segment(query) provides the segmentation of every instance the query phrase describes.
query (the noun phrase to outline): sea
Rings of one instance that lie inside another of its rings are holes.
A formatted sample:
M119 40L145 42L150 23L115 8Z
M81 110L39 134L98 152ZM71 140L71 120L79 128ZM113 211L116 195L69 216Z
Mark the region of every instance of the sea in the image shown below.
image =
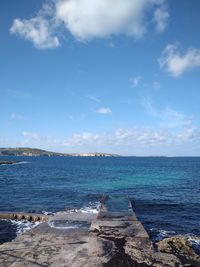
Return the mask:
M177 234L185 234L189 236L200 236L200 157L7 157L3 156L0 160L16 160L22 162L12 165L0 165L0 211L15 211L37 213L54 213L58 211L81 211L87 213L94 213L98 212L99 201L103 195L128 195L132 203L133 208L139 218L150 235L153 241L157 241L165 237ZM28 222L19 222L7 220L0 220L0 243L12 240L15 236L28 229L36 225Z

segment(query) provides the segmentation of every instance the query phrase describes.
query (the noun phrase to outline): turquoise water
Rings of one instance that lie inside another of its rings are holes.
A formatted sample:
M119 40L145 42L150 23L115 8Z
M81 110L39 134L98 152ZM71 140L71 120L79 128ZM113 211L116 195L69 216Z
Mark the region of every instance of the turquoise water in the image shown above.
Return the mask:
M141 219L148 231L153 232L164 230L179 233L187 233L200 234L200 158L159 158L150 157L148 158L136 157L102 158L86 157L88 158L74 157L23 157L0 157L0 160L15 159L29 162L22 164L0 166L0 211L25 211L30 212L55 211L75 208L96 207L97 203L103 194L126 194L130 197L133 206L139 218Z

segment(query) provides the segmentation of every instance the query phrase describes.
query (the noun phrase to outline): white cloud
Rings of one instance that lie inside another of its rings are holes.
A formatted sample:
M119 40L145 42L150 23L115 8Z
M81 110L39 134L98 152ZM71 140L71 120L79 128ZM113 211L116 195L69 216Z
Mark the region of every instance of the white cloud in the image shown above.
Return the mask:
M124 129L117 129L115 133L115 143L118 144L130 146L138 146L149 145L147 146L162 144L166 144L171 142L170 136L169 136L168 132L161 130L163 129L155 130L149 127L141 127L139 128L134 128L130 130Z
M14 112L10 114L12 115L10 116L12 120L24 120L27 118L25 116L18 114Z
M161 129L157 131L150 128L140 128L126 129L118 128L113 134L99 133L92 133L88 132L80 134L75 134L71 137L64 140L63 145L69 147L89 147L87 146L93 147L97 147L97 146L101 147L109 146L113 147L126 146L126 147L133 146L146 146L144 145L150 146L162 144L168 144L171 142L171 138L169 134Z
M108 115L112 114L112 110L111 109L106 107L101 107L103 108L99 108L99 109L95 111L100 114Z
M181 141L179 142L186 141L200 141L200 129L195 127L192 125L189 127L183 128L182 131L179 132L177 136L177 138Z
M155 10L153 20L156 25L156 28L158 32L164 32L167 26L169 18L169 14L167 10L166 11L166 7L162 6L163 7L160 7Z
M161 31L164 31L165 26L167 19L167 11L163 9L167 0L114 0L57 0L51 1L49 0L41 9L36 16L30 19L22 19L16 18L10 30L11 33L16 34L27 40L32 41L35 47L42 49L49 48L55 48L61 45L59 36L63 36L62 32L64 29L71 33L77 40L86 41L95 38L106 38L112 36L121 34L135 38L141 38L147 30L148 25L147 20L156 8L154 15L154 20ZM112 42L110 42L110 48L114 46Z
M147 98L143 98L141 102L142 105L146 110L148 114L149 115L154 117L158 120L160 125L163 127L170 129L181 129L186 127L190 128L192 124L192 120L193 120L192 116L187 116L175 110L168 106L167 106L163 109L157 109L153 104L151 99L146 97Z
M87 98L95 102L99 103L102 101L100 99L95 96L91 95L88 95Z
M169 118L173 119L177 117L176 121L180 121L181 122L179 126L176 130L168 125L155 127L143 127L121 128L117 128L113 131L105 132L86 132L78 133L58 139L52 136L46 136L33 132L22 132L23 138L21 141L14 142L0 137L0 143L3 146L10 146L11 142L13 146L18 146L37 147L55 151L72 152L86 152L106 152L117 153L127 155L195 155L199 156L200 142L200 128L194 125L194 121L192 119L189 124L185 124L185 119L187 116L176 114L170 115L172 111L167 111L170 113Z
M141 104L146 110L149 115L157 117L158 116L160 116L160 114L158 110L154 107L151 99L147 97L144 97L143 99L142 97Z
M95 133L87 132L83 133L75 134L70 137L66 138L62 143L62 147L66 147L66 150L77 151L89 152L93 151L98 151L103 152L107 151L115 153L131 155L170 155L172 152L175 155L179 155L179 150L184 155L195 155L194 154L199 155L198 149L194 149L200 147L200 128L195 128L192 124L191 126L186 128L184 127L180 128L178 132L174 132L172 129L165 127L161 127L157 129L150 127L136 127L129 129L124 128L120 128L116 129L113 133ZM192 141L193 147L190 146Z
M133 87L137 87L141 81L142 77L140 76L136 76L132 78L131 77L130 81Z
M142 21L142 18L146 9L151 1L141 0L134 0L136 1L128 0L115 0L117 1L109 0L58 0L56 6L56 14L57 18L64 22L68 30L77 38L81 40L87 40L94 37L106 37L115 34L124 33L133 36L138 37L142 36L145 31L145 27Z
M188 127L189 129L192 123L192 117L190 116L186 116L186 115L175 110L169 107L166 107L163 111L159 111L162 122L161 124L170 128L178 129Z
M12 98L23 99L31 98L32 94L28 91L22 90L7 90L7 92Z
M180 76L185 72L188 70L198 67L200 67L200 49L190 48L184 53L180 53L178 49L178 45L176 44L168 44L162 54L161 58L158 60L161 68L165 69L168 72L173 76L176 77Z
M95 133L86 132L79 134L75 134L68 138L64 140L63 141L63 145L66 146L72 147L81 146L99 146L104 144L107 143L107 136L103 134Z
M34 132L28 132L24 131L22 134L24 137L28 139L28 141L37 142L41 141L41 138L39 134Z
M159 82L155 81L153 83L153 89L157 91L158 90L159 90L161 86Z
M35 47L41 49L55 48L61 45L57 36L54 36L53 29L53 25L50 20L47 19L39 15L34 18L27 20L21 20L18 18L15 19L11 28L10 27L10 31L12 34L16 34L18 35L26 40L32 41Z

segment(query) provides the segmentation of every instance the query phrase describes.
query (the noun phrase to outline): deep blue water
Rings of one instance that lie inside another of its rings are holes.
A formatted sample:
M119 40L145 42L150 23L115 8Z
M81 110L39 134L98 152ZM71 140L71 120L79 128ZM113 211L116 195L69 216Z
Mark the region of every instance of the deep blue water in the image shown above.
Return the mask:
M135 211L140 219L148 230L153 229L154 232L161 230L174 231L177 233L192 233L200 236L200 157L188 158L184 157L180 158L148 157L150 158L136 157L102 158L82 157L0 157L0 160L12 159L30 162L26 164L8 165L0 166L0 211L25 211L29 212L56 211L74 208L82 208L97 203L100 198L103 194L128 194L132 202Z

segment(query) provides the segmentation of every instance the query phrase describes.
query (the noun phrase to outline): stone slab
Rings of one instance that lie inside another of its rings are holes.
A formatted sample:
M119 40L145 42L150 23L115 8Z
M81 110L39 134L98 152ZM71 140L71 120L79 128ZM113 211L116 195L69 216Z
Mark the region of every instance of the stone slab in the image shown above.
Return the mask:
M122 237L124 238L125 237L144 238L149 239L149 235L148 234L144 228L140 221L110 221L100 220L96 220L92 222L90 229L91 232L97 232L100 234L108 236Z
M137 220L137 218L134 212L133 211L121 212L108 212L100 211L97 216L97 219L106 220L117 220L124 221L128 220L128 221L132 220L133 221Z
M74 229L70 231L54 229L50 228L47 223L42 223L37 227L23 234L15 239L14 241L6 243L0 246L0 266L5 267L59 267L64 267L68 266L73 267L97 267L102 266L109 261L115 252L115 247L114 242L102 239L99 237L89 235L87 229Z
M100 211L109 212L124 212L133 211L131 203L128 197L129 196L119 195L108 195L110 196L105 196L101 199L100 206Z

